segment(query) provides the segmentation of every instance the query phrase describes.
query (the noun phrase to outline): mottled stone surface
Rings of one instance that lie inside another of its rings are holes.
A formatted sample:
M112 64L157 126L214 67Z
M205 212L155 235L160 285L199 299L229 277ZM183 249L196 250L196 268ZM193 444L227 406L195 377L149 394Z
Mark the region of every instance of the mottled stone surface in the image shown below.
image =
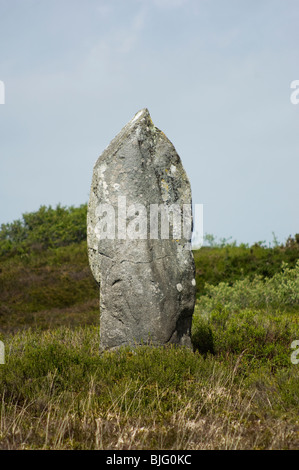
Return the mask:
M171 223L169 239L161 239L160 230L158 239L151 239L150 226L150 204L164 204L166 208L176 203L182 209L184 204L191 206L191 191L188 179L176 150L165 134L154 126L147 109L143 109L129 122L111 142L98 159L94 167L88 208L87 225L89 262L93 274L100 287L100 346L102 350L116 348L123 345L147 344L160 345L172 343L191 347L190 332L195 300L195 270L193 256L190 246L191 233L178 239L172 238ZM100 225L103 215L99 209L102 204L108 204L115 208L115 239L99 237ZM142 226L137 224L139 212L134 212L131 207L126 216L118 204L125 201L127 210L133 204L142 204L147 208L148 224ZM129 234L140 233L141 239L130 239Z

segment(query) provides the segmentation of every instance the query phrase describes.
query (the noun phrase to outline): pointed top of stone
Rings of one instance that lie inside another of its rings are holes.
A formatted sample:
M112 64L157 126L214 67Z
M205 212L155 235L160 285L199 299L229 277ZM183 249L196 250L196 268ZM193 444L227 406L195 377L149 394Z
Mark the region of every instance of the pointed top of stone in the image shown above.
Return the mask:
M142 108L144 109L139 110L131 120L124 126L123 130L127 128L131 130L137 126L140 125L147 126L149 122L153 125L150 114L147 108Z
M115 152L121 146L122 142L132 134L138 128L142 127L146 128L148 127L155 128L153 123L148 108L143 108L137 112L134 116L120 131L112 140L108 146L105 149L101 157L105 157L107 153Z
M150 117L150 114L147 108L142 108L144 109L139 110L131 120L130 122L133 123L137 121L142 119L144 117Z
M147 120L150 119L151 121L151 117L148 109L146 108L142 108L144 109L139 110L134 116L127 124L127 126L131 126L137 124L143 123Z

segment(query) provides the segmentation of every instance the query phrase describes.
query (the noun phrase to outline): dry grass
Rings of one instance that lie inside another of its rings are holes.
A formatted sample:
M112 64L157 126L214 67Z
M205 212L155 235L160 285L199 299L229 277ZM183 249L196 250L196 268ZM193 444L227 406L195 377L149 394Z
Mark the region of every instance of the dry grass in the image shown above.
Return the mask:
M184 407L175 411L170 419L163 422L148 419L142 414L133 418L119 410L117 400L104 414L93 408L94 385L91 381L88 396L80 402L80 412L78 412L76 397L66 409L64 405L64 395L49 400L38 415L31 412L41 405L38 400L26 403L21 406L2 395L0 430L0 449L89 449L138 450L142 449L195 450L282 449L298 449L299 439L298 425L290 424L280 419L269 418L262 420L256 418L253 412L253 398L242 397L242 391L233 395L221 386L217 390L202 389L202 399L198 401L194 400ZM224 400L219 413L219 399ZM125 400L125 394L118 399ZM193 413L194 407L197 407L197 413ZM137 391L135 400L139 400Z

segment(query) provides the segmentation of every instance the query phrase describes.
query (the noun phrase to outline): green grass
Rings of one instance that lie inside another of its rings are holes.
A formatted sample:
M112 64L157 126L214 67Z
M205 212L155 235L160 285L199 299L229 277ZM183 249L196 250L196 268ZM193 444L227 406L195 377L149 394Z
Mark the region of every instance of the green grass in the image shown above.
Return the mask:
M63 325L72 326L87 324L98 324L99 318L99 311L98 304L99 290L91 274L88 263L86 241L77 244L18 255L0 259L0 332L16 331L22 328L34 327L41 328L52 328Z
M206 285L207 294L202 296L197 302L194 313L192 326L193 344L198 351L205 354L209 352L220 356L229 353L244 355L243 361L253 358L257 363L271 362L272 367L287 366L290 361L290 343L299 337L299 260L294 268L290 268L286 265L271 278L266 278L256 275L252 280L248 278L236 281L231 287L228 283L219 283L218 286Z
M244 309L233 315L227 310L220 307L212 312L208 317L200 314L197 306L195 310L192 327L193 331L193 339L196 349L203 354L210 352L220 356L228 353L239 354L244 354L244 358L254 358L255 361L264 362L271 362L272 366L287 365L290 361L290 348L291 342L299 337L299 308L288 311L275 310L271 312L261 309Z
M272 248L267 247L256 244L250 247L243 244L236 246L232 245L211 247L204 247L194 251L194 255L196 267L196 279L198 292L198 296L202 295L207 293L207 283L211 285L217 285L221 282L226 282L231 285L238 280L247 278L252 279L257 275L264 277L272 277L276 272L280 270L283 263L287 263L289 267L294 267L299 257L299 243L291 238L286 244Z

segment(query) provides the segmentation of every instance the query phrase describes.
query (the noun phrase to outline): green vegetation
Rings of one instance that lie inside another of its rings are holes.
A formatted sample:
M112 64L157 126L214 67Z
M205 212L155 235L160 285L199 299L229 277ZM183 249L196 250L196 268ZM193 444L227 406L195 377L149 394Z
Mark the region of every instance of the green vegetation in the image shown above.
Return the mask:
M290 338L296 338L299 333L299 259L295 268L291 269L284 264L281 271L277 273L271 278L262 279L261 276L256 276L253 280L245 279L237 281L231 286L226 283L221 283L217 286L207 285L208 293L200 298L196 306L192 325L194 346L202 353L210 352L219 355L228 353L241 354L259 361L272 361L272 365L276 364L287 365L290 360L289 356Z
M258 367L244 362L243 357L231 355L224 359L211 355L207 357L182 348L161 348L139 347L135 350L124 348L118 352L98 354L98 327L78 327L74 330L64 327L43 332L21 332L6 338L7 361L0 369L1 418L0 423L0 448L35 449L229 449L298 448L298 389L299 367L294 365L277 368L274 372L270 362Z
M221 282L228 282L231 286L236 280L247 278L252 279L257 275L264 277L272 277L281 267L283 262L288 264L289 268L294 267L299 257L299 233L293 238L290 236L284 245L278 245L277 241L272 248L265 246L262 242L256 243L250 247L244 244L238 246L234 243L230 243L223 241L217 245L214 241L211 246L203 246L201 249L194 252L194 256L196 265L196 280L199 295L207 293L207 284L217 285ZM211 237L207 236L208 242Z
M0 256L7 256L17 254L28 254L28 252L45 250L46 249L69 245L73 243L79 243L86 239L86 217L87 205L83 204L79 208L71 207L62 207L59 205L54 209L50 207L41 206L37 212L27 213L23 214L22 220L17 220L11 223L1 225L0 236Z
M173 347L157 348L151 347L123 348L117 352L98 353L99 329L98 288L89 270L86 245L86 204L76 208L42 208L36 213L23 215L23 220L3 225L0 232L0 339L5 343L5 364L0 366L0 449L299 449L299 365L291 362L292 342L299 339L299 236L290 237L284 245L275 244L270 248L258 243L251 247L223 241L219 244L209 235L210 246L194 251L198 294L192 328L194 351Z
M267 278L263 279L261 275L256 275L253 279L247 278L235 281L231 287L228 282L222 282L215 286L208 284L206 286L206 294L200 297L198 304L200 310L203 315L211 312L220 305L229 311L235 313L239 310L249 307L270 309L282 307L299 307L299 259L294 268L289 268L287 264L283 263L280 271L274 274L272 278Z
M98 288L91 274L88 263L86 241L77 244L45 250L40 250L2 258L0 262L0 331L12 331L28 327L50 328L63 325L72 326L86 324L96 324L99 316L98 309Z

